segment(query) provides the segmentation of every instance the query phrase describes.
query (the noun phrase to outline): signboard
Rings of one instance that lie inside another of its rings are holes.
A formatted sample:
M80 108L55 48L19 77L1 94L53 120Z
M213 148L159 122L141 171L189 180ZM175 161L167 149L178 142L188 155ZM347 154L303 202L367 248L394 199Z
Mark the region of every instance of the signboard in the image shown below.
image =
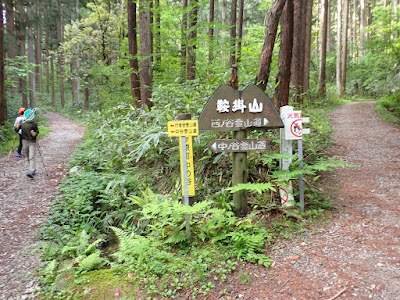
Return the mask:
M214 153L229 152L239 152L258 151L262 151L270 149L270 140L266 139L245 139L241 140L231 139L225 139L223 140L213 140L208 146Z
M300 140L304 134L309 134L309 129L303 129L303 123L305 123L309 122L309 118L302 118L302 112L300 111L289 111L284 118L285 126L285 139L288 140Z
M214 93L208 101L202 111L199 117L199 130L225 131L237 131L249 128L283 128L283 123L277 111L272 102L262 90L257 86L252 84L240 91L235 89L228 85L221 85Z
M200 133L199 132L198 120L179 120L175 121L170 121L167 123L168 131L168 136L172 137L189 136L196 136Z
M186 156L187 172L188 194L189 197L195 196L195 180L194 173L193 152L193 147L192 136L188 136L186 139ZM182 195L184 195L184 190L183 186L184 180L184 176L185 176L183 167L184 161L183 163L182 151L180 151L180 163L181 173L182 191ZM179 139L179 144L181 150L182 148L182 139Z

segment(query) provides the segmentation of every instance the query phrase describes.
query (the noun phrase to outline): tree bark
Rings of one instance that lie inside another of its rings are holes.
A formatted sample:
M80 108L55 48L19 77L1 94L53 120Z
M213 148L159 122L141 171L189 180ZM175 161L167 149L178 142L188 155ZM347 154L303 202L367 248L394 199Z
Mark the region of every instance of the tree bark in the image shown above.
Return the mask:
M159 0L155 0L155 29L156 33L155 42L155 46L156 60L158 67L161 67L161 9Z
M150 13L150 0L140 0L139 20L140 48L140 53L141 57L140 64L140 70L139 77L140 75L141 97L141 106L143 110L148 109L150 110L153 105L151 98L151 86L152 82L151 73L151 40Z
M183 13L182 17L181 38L181 79L183 82L186 78L187 64L187 15L186 9L187 11L187 4L188 4L187 0L182 0L182 7Z
M28 63L33 65L35 62L34 46L33 25L32 6L32 2L29 2L27 7L28 27ZM30 107L36 107L36 96L35 92L36 86L35 75L31 72L30 71L28 76L29 80L29 95Z
M17 43L16 36L16 32L14 16L14 1L12 0L8 0L10 1L5 1L6 9L6 14L7 24L6 22L7 29L8 49L7 53L7 57L10 59L15 59L16 53L16 47ZM13 84L10 88L10 90L11 94L15 94L16 90L14 85ZM17 78L13 78L13 81L17 80Z
M0 125L4 124L4 123L7 119L7 105L5 93L5 78L4 71L5 67L4 60L4 47L3 49L4 41L4 32L3 13L1 8L0 13L0 66ZM1 5L3 3L1 2L0 2Z
M295 92L294 99L296 102L301 103L303 98L304 85L303 78L304 39L305 35L304 25L305 23L304 21L303 6L306 0L298 0L294 2L294 26L293 45L291 75L291 81Z
M58 56L59 78L60 100L61 107L64 108L65 104L65 100L64 79L64 62L63 53L60 47L58 49ZM59 7L58 8L58 13L56 21L57 29L57 34L58 46L60 46L63 40L63 31L62 10L62 3L58 3Z
M364 50L366 39L366 35L364 31L367 24L366 19L366 0L360 0L360 55L363 56L365 55L365 51Z
M238 35L237 54L237 61L240 62L241 60L242 41L243 34L243 30L244 12L244 0L240 0L239 5L238 27Z
M140 107L140 86L139 69L139 65L137 57L138 53L137 40L137 31L136 8L136 0L128 0L128 34L129 50L130 58L129 62L130 66L130 75L131 89L133 101L133 105L136 107Z
M237 0L231 0L231 8L230 27L230 65L231 67L236 64L236 28L237 4Z
M41 41L41 30L40 26L39 21L37 21L35 33L35 48L36 68L35 66L36 79L38 90L38 94L40 100L42 98L43 90L42 69L42 62ZM38 7L37 10L38 12Z
M18 22L16 22L17 31L18 37L18 41L19 55L23 57L26 55L26 39L25 35L26 31L26 25L24 21L26 19L24 6L20 3L17 3L18 17ZM27 87L26 76L24 76L19 78L19 88L21 93L22 103L22 107L28 108ZM23 68L23 65L19 65L20 68Z
M209 38L209 63L211 64L213 60L213 56L214 40L214 26L215 8L215 2L214 0L210 0L209 22L209 34L208 32Z
M278 109L283 106L288 105L289 100L291 69L292 54L293 42L293 0L287 0L282 12L281 21L281 31L280 35L281 43L279 55L278 71L277 80L276 79L277 85L274 96L274 106Z
M342 46L341 42L342 42L341 36L342 20L342 0L337 0L337 21L336 19L337 28L336 47L337 45L336 52L336 86L339 90L340 89L341 75L341 50Z
M191 0L190 2L191 10L189 16L189 33L187 53L188 53L187 62L187 79L190 80L195 80L196 54L197 32L197 21L198 15L197 17L198 9L198 0Z
M303 67L304 69L303 74L303 78L304 92L308 94L309 84L310 61L311 53L311 46L312 24L312 16L313 4L313 0L306 0L307 4L305 8L305 31L304 36L305 34L304 45L304 62Z
M346 76L347 58L348 30L348 26L349 4L349 0L344 0L343 24L343 31L342 35L343 41L343 46L341 62L341 77L340 94L340 98L344 98L346 94Z
M322 0L321 13L321 33L320 56L319 79L319 94L322 98L326 96L326 65L327 43L327 21L328 17L329 5L328 0Z
M256 79L256 83L264 92L268 82L273 51L274 46L278 27L280 17L284 6L287 0L276 0L272 7L267 21L265 34L263 46L261 55L259 68Z

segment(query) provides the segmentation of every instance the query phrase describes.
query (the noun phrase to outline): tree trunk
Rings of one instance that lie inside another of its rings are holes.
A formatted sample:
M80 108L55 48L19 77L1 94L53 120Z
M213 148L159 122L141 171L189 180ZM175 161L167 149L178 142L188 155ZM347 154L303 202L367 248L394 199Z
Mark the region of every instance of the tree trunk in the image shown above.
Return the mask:
M184 81L186 77L187 65L187 15L187 11L186 13L188 1L187 0L183 0L182 3L183 14L182 17L181 40L181 80Z
M140 0L139 20L140 48L140 53L141 57L140 64L140 70L139 77L140 75L141 97L141 105L142 109L146 109L146 108L150 110L153 104L151 101L151 86L152 82L151 75L151 40L150 13L150 0Z
M14 16L14 0L10 0L5 2L6 6L7 32L8 46L7 57L10 59L14 59L16 55L16 47L17 43L16 38L16 32ZM14 85L13 84L10 88L10 90L11 94L15 94L16 90ZM18 79L17 78L13 78L13 81Z
M237 0L231 0L231 8L230 27L230 65L231 67L236 64L236 28L237 4Z
M303 76L304 40L304 32L305 34L304 26L305 22L304 21L303 6L306 0L295 0L294 3L294 27L292 60L291 75L291 81L295 92L294 99L296 102L301 103L303 98L303 91L304 87Z
M279 21L283 8L287 0L276 0L272 7L266 24L266 28L263 46L261 55L259 68L256 79L256 83L264 92L268 82L270 70L270 66L272 58L273 52Z
M155 23L156 35L155 41L156 47L155 45L156 61L159 68L161 67L161 11L160 2L159 0L155 0L155 15L156 15L155 19Z
M313 0L306 0L307 4L305 11L305 19L306 23L305 30L304 53L304 62L303 69L304 67L303 76L304 92L308 94L309 84L309 76L310 66L311 46L312 24L312 16L313 4Z
M20 3L17 4L18 16L18 22L16 23L18 36L19 54L22 57L26 55L26 35L25 37L26 29L26 25L24 21L25 20L26 20L25 14L25 10L24 6ZM19 88L21 93L22 101L22 107L23 107L27 108L28 106L27 89L26 76L24 76L19 78ZM19 67L23 69L23 67L20 63Z
M54 55L52 55L50 59L51 75L51 104L54 108L55 106L55 81L54 64Z
M321 11L321 35L320 56L319 79L319 95L324 98L326 95L326 64L327 42L327 21L328 17L329 5L328 0L322 0Z
M58 49L58 57L59 77L60 99L61 106L63 109L65 105L65 101L64 80L64 64L63 53L60 47ZM60 46L63 40L63 32L62 11L62 3L59 4L59 9L56 22L57 24L57 35L58 45Z
M36 80L38 88L39 99L42 99L43 90L42 69L42 62L41 41L41 30L39 22L36 25L36 29L35 34L36 32L35 41L36 41L35 46L36 65L35 70L36 76Z
M211 64L213 60L213 56L214 40L214 22L215 6L215 2L214 0L210 0L209 22L209 63Z
M364 56L365 53L364 49L366 40L366 35L364 31L367 24L366 23L366 0L360 0L360 43L360 55L363 56Z
M49 94L50 92L50 62L49 57L50 53L49 52L50 34L50 29L48 28L46 28L45 33L45 61L46 79L46 93Z
M139 65L137 57L138 53L137 42L137 32L136 9L136 1L128 0L128 30L129 52L130 56L131 56L129 61L130 65L130 74L131 90L133 99L133 103L136 108L140 106L139 100L140 102L140 79L138 75L139 73Z
M293 4L293 0L287 0L282 12L281 21L281 31L280 35L281 43L279 55L279 68L278 75L276 80L277 84L276 90L274 96L274 106L278 109L283 106L288 105L289 101L290 84L291 70L292 50L293 46Z
M349 4L349 0L344 0L343 24L343 32L342 36L343 40L343 47L341 63L342 68L341 69L341 77L340 94L340 98L344 98L346 94L346 76L347 58L348 30L348 26Z
M27 7L28 27L28 63L30 64L35 64L34 45L33 27L32 6L32 2L29 2ZM30 72L28 76L29 78L29 95L30 107L36 107L36 96L35 92L36 84L35 77L34 73Z
M198 0L191 0L190 2L191 10L189 16L189 35L187 53L188 53L187 62L187 79L190 80L195 80L196 54L197 32L197 22L198 4Z
M342 46L341 42L342 42L341 36L342 20L342 0L337 0L337 21L336 19L337 27L336 47L337 45L336 54L336 85L338 89L340 89L341 75L341 50Z
M88 86L89 85L85 85L84 94L84 110L88 110L89 108L89 104L90 90Z
M7 119L7 105L5 93L5 78L4 71L5 67L4 60L4 47L3 49L4 41L4 32L3 13L1 8L0 19L0 125L4 124L4 123ZM1 5L3 3L1 2L0 2Z
M243 29L244 11L244 0L240 0L239 8L238 25L238 36L237 55L237 61L240 62L241 58L242 41L243 33Z

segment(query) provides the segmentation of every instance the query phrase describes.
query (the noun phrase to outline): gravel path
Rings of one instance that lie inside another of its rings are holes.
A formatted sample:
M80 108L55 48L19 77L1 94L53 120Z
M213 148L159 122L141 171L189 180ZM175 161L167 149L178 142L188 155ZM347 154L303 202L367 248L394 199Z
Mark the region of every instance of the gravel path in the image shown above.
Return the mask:
M52 132L39 141L48 176L47 177L38 152L36 156L37 160L37 174L33 180L27 177L28 165L27 160L15 157L15 152L11 153L8 170L6 170L8 155L0 158L0 203L1 207L0 214L0 299L28 299L37 285L31 275L39 262L38 256L32 252L35 242L35 232L46 218L49 204L53 200L57 190L58 184L66 172L65 165L78 142L83 138L84 128L77 125L71 120L53 112L48 112L44 115L49 119Z

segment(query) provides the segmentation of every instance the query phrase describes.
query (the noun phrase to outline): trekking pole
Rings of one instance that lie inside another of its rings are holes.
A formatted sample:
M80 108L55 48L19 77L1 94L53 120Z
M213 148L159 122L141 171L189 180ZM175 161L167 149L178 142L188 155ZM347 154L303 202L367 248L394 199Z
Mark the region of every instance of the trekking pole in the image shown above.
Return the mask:
M16 135L15 135L13 140L12 142L12 146L9 153L7 161L6 166L4 173L4 177L6 174L6 172L8 169L10 159L11 153L14 147L14 143L16 139Z
M45 171L46 177L48 177L48 175L45 164L43 158L41 151L40 145L39 144L37 140L36 142L37 148L40 156L41 158L42 163Z

